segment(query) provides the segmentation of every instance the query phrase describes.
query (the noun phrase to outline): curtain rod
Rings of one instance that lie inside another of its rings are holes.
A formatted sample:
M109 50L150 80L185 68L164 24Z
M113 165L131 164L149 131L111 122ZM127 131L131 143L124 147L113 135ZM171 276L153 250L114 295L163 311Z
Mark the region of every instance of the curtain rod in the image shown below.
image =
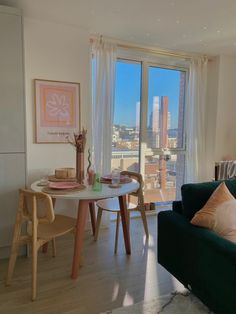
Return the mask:
M113 38L98 36L94 35L96 36L91 36L90 40L92 43L94 39L104 39L114 43L120 48L130 50L130 49L146 53L149 53L158 55L169 56L183 59L190 60L197 57L204 57L211 61L207 55L196 54L192 54L192 55L181 52L175 52L170 50L144 46L139 46L135 44L122 41L118 40L116 40Z

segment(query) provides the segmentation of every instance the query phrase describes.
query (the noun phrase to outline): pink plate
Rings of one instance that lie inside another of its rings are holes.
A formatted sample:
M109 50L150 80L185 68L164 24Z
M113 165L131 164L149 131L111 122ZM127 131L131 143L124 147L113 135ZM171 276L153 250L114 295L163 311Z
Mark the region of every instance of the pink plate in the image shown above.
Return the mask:
M103 181L104 180L111 181L112 180L112 176L110 175L104 175L106 176L102 176Z
M112 181L112 175L110 174L108 175L102 176L102 180L110 182ZM120 182L126 182L128 177L126 176L121 175L120 178Z
M50 182L49 184L49 188L54 189L71 189L80 187L80 184L76 182Z

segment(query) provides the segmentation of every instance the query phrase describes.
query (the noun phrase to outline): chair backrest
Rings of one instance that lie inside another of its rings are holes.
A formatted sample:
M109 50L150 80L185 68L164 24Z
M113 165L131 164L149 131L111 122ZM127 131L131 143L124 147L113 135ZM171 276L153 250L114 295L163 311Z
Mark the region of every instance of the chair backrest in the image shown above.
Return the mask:
M136 191L129 194L130 195L134 196L138 198L138 206L144 206L144 202L143 187L144 185L142 175L139 173L128 171L122 171L120 175L127 176L132 179L135 179L139 184L139 189Z
M30 190L20 189L19 192L19 200L18 209L22 214L24 219L32 221L37 220L39 224L40 223L51 223L54 221L55 217L52 200L50 196L44 193L40 192L34 192Z

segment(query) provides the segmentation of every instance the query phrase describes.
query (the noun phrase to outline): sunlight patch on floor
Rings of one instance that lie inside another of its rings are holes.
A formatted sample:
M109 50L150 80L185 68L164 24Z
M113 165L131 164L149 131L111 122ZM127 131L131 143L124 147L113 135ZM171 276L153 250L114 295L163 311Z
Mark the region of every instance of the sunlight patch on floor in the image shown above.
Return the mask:
M157 270L157 261L156 256L155 243L154 239L152 235L149 235L148 246L146 247L147 251L146 268L145 286L144 295L144 300L148 299L154 293L155 295L159 295L159 291L158 284L157 279L158 281Z
M119 292L119 283L115 283L113 290L112 298L112 302L116 300L118 296Z
M132 296L126 291L123 302L123 306L127 306L132 305L134 304L134 300Z

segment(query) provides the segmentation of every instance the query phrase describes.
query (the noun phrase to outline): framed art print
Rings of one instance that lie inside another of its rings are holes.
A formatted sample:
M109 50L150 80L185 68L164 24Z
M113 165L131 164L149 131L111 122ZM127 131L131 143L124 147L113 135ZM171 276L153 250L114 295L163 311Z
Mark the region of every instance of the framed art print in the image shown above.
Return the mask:
M36 116L36 143L67 143L67 137L72 135L80 129L80 83L68 82L54 81L35 79L35 94Z

